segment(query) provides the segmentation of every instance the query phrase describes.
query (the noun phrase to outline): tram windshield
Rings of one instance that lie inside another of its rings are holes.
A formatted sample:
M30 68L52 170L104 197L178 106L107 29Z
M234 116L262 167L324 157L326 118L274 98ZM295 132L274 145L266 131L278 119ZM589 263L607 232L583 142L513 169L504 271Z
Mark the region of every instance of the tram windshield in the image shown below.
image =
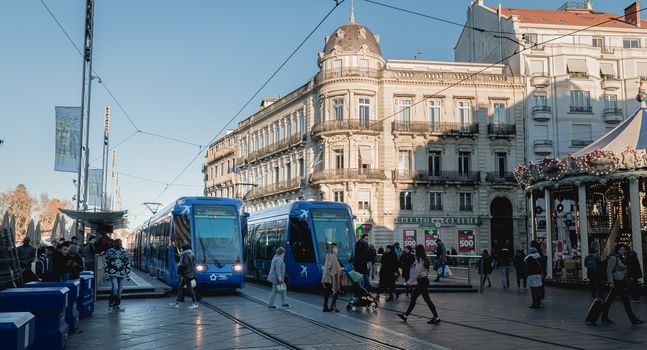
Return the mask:
M355 241L349 214L347 210L341 209L331 209L313 208L311 210L315 233L320 262L323 262L327 253L327 245L334 242L337 246L338 250L338 258L343 263L351 261L352 256L354 249Z
M240 241L240 232L238 219L235 206L214 205L193 205L193 213L195 232L195 242L194 242L196 262L201 263L214 263L218 265L237 262L241 262Z

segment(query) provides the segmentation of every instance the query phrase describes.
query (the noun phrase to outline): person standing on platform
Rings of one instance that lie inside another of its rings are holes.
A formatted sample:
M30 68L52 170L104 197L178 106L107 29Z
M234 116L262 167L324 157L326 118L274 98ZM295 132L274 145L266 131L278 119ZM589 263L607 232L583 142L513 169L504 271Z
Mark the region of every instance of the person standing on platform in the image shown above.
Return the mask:
M591 292L593 298L603 297L603 293L602 289L603 285L603 271L601 271L601 260L599 255L596 249L592 247L588 256L584 260L584 264L587 269L587 279L589 280L589 284Z
M362 234L360 240L356 242L354 253L354 260L353 269L363 275L363 279L364 287L367 291L371 289L370 283L368 267L368 263L370 260L370 254L368 240L368 234Z
M618 297L622 300L625 311L632 324L637 325L644 323L644 322L636 317L632 310L627 293L627 285L628 281L627 272L626 257L625 259L626 246L622 244L616 244L613 251L609 256L607 262L607 280L609 284L610 291L605 302L601 317L601 322L609 324L615 323L609 319L608 314L610 307L614 300Z
M69 242L58 244L57 249L52 258L53 268L53 280L59 281L64 280L71 278L77 277L82 270L82 266L77 263L70 254L69 249Z
M409 280L410 276L411 269L416 260L414 255L410 246L405 246L404 251L400 259L399 264L402 271L402 275L405 282ZM406 285L406 295L410 295L409 294L411 287Z
M496 258L497 260L497 266L499 269L501 276L502 285L503 289L508 289L510 285L510 281L509 279L511 260L510 251L506 248L502 248L498 253Z
M523 288L527 288L526 269L524 260L525 256L524 251L520 249L521 250L517 250L513 259L513 263L515 268L516 279L517 287L520 288L523 284Z
M22 270L28 269L36 256L36 249L31 244L31 239L28 237L24 237L23 241L21 246L17 248L17 252L20 265Z
M430 324L436 324L440 322L440 320L435 306L430 298L428 288L430 283L428 277L430 265L430 262L427 256L423 245L417 245L415 256L416 260L412 267L410 277L405 283L407 285L415 285L415 289L412 295L407 311L404 313L397 314L399 318L406 322L408 317L414 309L418 297L422 296L433 315L432 319L427 322Z
M434 266L437 271L437 278L433 282L439 282L442 275L445 269L447 252L446 248L444 244L439 237L436 240L437 247L436 250L436 261Z
M170 303L170 307L179 308L179 303L184 301L184 288L186 287L193 303L188 309L197 309L198 307L196 295L192 284L195 278L195 258L191 249L191 244L184 244L182 247L182 251L180 254L180 261L177 268L177 274L179 278L178 288L176 302Z
M85 269L89 271L94 271L95 267L95 257L96 251L95 247L96 239L94 235L89 235L87 243L80 249L80 254L84 260Z
M282 247L278 247L271 263L269 274L267 279L272 285L272 291L270 296L269 305L269 309L275 309L274 302L277 293L279 293L282 301L282 307L289 308L290 306L286 301L287 288L284 282L285 270L285 265L284 261L285 249Z
M628 292L631 302L639 302L640 298L640 281L643 277L643 274L638 257L635 251L632 249L627 248L628 251L626 255L627 268L628 288Z
M338 249L335 243L328 244L328 250L323 267L322 282L324 289L324 301L323 312L339 312L336 305L337 298L340 290L342 268L339 262L337 254ZM331 294L332 296L332 302L330 307L328 307L328 301Z
M529 252L530 253L525 259L527 275L528 285L531 289L532 304L528 307L533 309L537 309L541 308L541 287L543 284L543 267L541 261L541 257L536 248L532 247Z
M123 289L123 279L125 278L129 279L130 269L129 259L127 253L123 248L121 239L114 240L114 247L110 248L106 253L106 260L105 275L109 277L111 281L112 287L109 303L109 309L116 311L124 311L125 309L120 306L121 300L121 296Z

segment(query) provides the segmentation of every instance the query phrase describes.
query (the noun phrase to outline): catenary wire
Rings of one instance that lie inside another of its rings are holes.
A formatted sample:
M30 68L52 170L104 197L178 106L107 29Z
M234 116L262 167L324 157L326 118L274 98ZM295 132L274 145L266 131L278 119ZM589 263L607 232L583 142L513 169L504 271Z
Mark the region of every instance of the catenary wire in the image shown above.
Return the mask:
M105 82L105 81L97 71L93 67L91 72L95 75L93 76L101 79L101 84L125 116L132 126L137 132L144 133L148 134L152 136L157 137L171 141L183 143L191 145L195 145L203 148L204 146L189 142L145 131L137 127L132 118L112 92ZM67 32L58 19L43 0L40 0L41 3L55 22L61 31L62 31L69 41L74 47L79 55L83 57L81 50Z
M256 91L237 112L208 143L209 144L213 143L219 136L238 116L253 100L262 90L282 69L287 63L298 51L323 23L334 11L334 10L346 0L336 1L334 6L321 20L299 44L269 77ZM162 191L157 195L153 201L157 201L173 183L179 179L188 169L193 162L199 157L203 150L199 150L193 158L168 185L166 185Z

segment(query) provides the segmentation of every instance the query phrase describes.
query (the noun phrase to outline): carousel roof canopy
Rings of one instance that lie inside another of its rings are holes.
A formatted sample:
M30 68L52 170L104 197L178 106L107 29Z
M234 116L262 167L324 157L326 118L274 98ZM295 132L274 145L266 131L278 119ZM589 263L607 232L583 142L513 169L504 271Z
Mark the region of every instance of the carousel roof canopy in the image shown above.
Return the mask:
M637 112L620 124L615 128L594 142L574 154L578 158L596 150L607 151L611 151L615 154L619 155L628 148L632 148L636 150L647 150L647 108L640 108Z

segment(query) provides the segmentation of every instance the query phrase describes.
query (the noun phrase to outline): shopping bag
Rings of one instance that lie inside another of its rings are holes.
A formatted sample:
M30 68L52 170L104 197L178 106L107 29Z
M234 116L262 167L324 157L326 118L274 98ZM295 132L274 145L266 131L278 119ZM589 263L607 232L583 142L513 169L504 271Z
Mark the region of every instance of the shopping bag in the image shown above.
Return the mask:
M443 266L442 277L446 278L451 277L452 277L453 274L447 265L445 265Z
M281 283L283 284L277 284L276 287L276 291L281 292L286 290L286 286L285 283Z
M196 288L197 284L195 279L192 279L190 283L192 288Z

